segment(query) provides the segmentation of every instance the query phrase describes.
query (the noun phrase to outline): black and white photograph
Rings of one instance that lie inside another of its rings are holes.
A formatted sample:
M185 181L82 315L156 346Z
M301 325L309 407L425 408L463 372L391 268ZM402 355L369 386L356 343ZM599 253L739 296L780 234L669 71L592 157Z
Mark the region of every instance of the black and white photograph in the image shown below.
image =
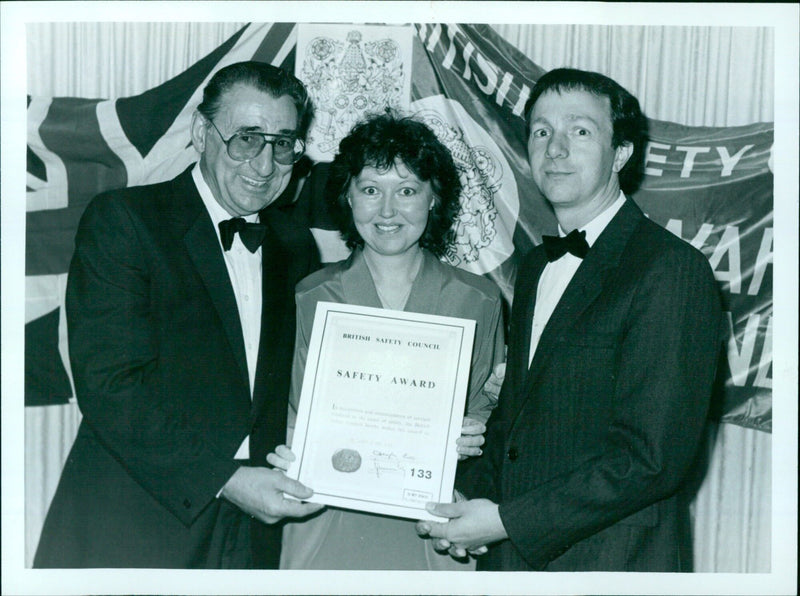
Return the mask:
M2 218L2 593L17 594L795 594L797 589L798 151L800 8L797 4L568 2L2 2Z

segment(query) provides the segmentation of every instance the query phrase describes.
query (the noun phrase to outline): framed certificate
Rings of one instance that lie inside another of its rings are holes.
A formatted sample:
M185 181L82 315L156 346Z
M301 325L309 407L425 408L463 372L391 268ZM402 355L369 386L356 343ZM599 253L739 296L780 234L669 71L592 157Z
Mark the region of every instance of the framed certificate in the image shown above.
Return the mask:
M457 459L456 441L461 432L476 322L471 320L322 302L318 303L309 348L292 447L296 458L287 473L316 491L310 501L347 508L415 519L438 519L425 510L426 502L451 502Z

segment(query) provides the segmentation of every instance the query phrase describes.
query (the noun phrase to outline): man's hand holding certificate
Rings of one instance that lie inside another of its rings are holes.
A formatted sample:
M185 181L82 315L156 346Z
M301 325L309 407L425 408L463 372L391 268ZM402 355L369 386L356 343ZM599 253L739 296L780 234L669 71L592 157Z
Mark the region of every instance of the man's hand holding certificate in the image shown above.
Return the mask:
M457 455L456 442L461 434L474 331L474 321L462 319L322 302L318 304L309 349L292 449L296 456L287 473L315 490L313 502L415 519L438 519L425 509L426 502L451 502Z

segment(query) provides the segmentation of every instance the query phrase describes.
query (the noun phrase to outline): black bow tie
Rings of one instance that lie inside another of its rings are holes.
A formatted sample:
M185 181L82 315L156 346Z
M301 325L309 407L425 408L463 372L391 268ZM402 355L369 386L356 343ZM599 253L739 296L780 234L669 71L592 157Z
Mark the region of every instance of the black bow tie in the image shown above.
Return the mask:
M263 224L246 222L241 216L227 220L218 223L223 250L227 251L231 248L235 234L238 232L242 242L251 253L255 253L263 242L266 232L266 226Z
M556 261L568 252L577 257L583 259L589 251L589 246L585 238L587 232L575 229L564 237L543 235L542 240L548 261Z

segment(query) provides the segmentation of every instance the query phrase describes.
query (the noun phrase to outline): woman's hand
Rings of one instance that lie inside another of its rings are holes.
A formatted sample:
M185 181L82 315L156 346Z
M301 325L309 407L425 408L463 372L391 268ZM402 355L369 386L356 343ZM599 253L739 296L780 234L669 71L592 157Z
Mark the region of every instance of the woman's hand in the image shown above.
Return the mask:
M277 469L279 469L285 472L287 471L291 463L295 461L296 457L294 453L285 445L278 445L274 452L269 453L266 457L267 462Z
M486 426L482 423L469 417L465 417L462 424L462 434L457 440L457 449L459 456L459 461L471 456L478 456L482 454L482 450L480 448L484 442L483 434L486 430Z

